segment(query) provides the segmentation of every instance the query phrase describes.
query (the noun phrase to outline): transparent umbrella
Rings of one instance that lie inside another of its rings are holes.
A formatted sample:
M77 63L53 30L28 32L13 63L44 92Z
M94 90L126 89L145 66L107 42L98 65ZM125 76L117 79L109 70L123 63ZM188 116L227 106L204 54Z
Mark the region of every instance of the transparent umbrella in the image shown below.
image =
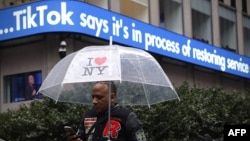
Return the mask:
M110 45L106 46L89 46L82 49L67 56L58 62L52 69L43 82L38 92L57 101L75 103L92 104L92 99L91 92L93 84L97 81L114 81L117 87L117 102L121 105L150 105L163 102L174 99L179 98L169 79L157 61L147 52L140 49L115 45Z

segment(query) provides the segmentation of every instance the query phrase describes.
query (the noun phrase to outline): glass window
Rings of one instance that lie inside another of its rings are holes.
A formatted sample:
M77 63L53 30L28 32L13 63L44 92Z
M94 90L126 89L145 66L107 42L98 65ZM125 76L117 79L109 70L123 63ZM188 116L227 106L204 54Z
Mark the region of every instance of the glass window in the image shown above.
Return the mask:
M5 7L13 6L15 4L15 0L2 0L4 8Z
M207 0L193 0L191 1L192 13L192 26L193 38L194 38L203 42L208 43L212 41L212 35L211 15L211 1Z
M235 0L231 0L230 5L235 8L236 6L236 1Z
M231 0L230 5L235 8L236 6L236 1L235 0Z
M120 6L121 14L125 15L129 17L136 18L134 19L140 20L144 22L149 23L149 15L148 0L121 0L120 2Z
M183 19L182 4L182 0L160 0L160 27L162 27L174 32L181 34L183 34Z
M23 101L36 99L40 99L41 97L41 95L36 94L38 90L42 83L42 76L41 71L34 71L36 72L32 72L19 74L4 76L4 103L10 103Z
M15 0L15 3L16 5L21 4L25 2L25 0Z
M245 13L247 13L247 1L246 0L242 0L242 11Z
M95 5L99 7L101 7L105 9L108 9L108 0L81 0L84 2L89 3Z
M250 57L250 39L249 41L250 33L250 18L245 16L243 16L243 37L244 41L243 39L244 43L244 53L245 55Z
M228 50L235 52L237 51L237 44L236 27L236 15L235 11L224 6L220 5L219 8L219 14L220 32L220 37L221 47L222 47Z

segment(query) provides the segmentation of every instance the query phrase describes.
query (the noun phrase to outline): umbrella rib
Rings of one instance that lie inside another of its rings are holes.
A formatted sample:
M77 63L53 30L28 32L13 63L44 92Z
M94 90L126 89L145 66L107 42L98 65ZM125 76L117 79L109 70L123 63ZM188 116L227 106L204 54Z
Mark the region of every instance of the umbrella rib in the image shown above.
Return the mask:
M63 85L63 83L59 84L61 85L61 89L59 91L55 100L56 102L54 103L57 103L59 98L62 91Z
M143 79L143 83L141 83L143 87L143 91L145 92L145 96L147 101L148 106L150 109L150 105L148 99L147 93L144 85L146 81L145 82L145 77L143 73L141 73ZM138 56L136 56L136 60L137 59L139 63L139 67L140 71L138 71L136 67L135 67L137 72L138 72L139 75L139 72L144 72L142 70L141 62Z
M119 78L120 84L122 80L121 75L122 77L121 72L121 54L120 50L118 50L117 46L113 46L116 48L117 55L118 54L120 59L118 64L119 66L116 65L116 67L119 67L117 69L119 70L118 75L119 73ZM111 39L112 39L112 38L111 37Z
M146 99L148 104L149 109L150 108L150 104L148 98L147 92L145 88L144 84L142 84L145 94ZM139 62L139 67L140 65L139 69L140 67L140 72L142 72L142 68L140 59L137 57L137 58ZM144 82L142 83L145 83L145 77L143 73L142 74L143 80Z
M62 82L60 85L61 85L61 89L59 90L56 100L56 104L59 98L63 88L63 83L64 85L63 80ZM66 76L66 74L68 71L71 65L69 62L69 64L67 68L66 72L63 78L62 81L63 79L64 80ZM75 57L76 56L73 56L70 62L72 62L73 60L74 62ZM75 54L78 52L74 53Z

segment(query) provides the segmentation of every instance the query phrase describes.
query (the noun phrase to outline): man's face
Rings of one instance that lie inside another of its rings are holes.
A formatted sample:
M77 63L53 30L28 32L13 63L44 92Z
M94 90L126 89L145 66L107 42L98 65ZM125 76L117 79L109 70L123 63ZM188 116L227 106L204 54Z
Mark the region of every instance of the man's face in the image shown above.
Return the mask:
M34 82L34 78L31 74L28 78L29 85L30 84L32 84L33 86Z
M102 113L108 110L109 102L108 104L109 100L109 94L108 85L106 84L100 83L96 83L93 88L92 91L92 98L93 98L92 102L95 108L95 109L98 113ZM111 101L114 101L114 93L112 93L111 96Z

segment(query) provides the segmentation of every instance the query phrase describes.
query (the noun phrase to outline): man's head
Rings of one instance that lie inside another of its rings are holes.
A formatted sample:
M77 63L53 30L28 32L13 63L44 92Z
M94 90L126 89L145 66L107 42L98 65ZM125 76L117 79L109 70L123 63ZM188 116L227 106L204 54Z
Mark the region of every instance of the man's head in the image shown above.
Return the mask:
M28 81L29 85L33 85L35 81L34 78L34 76L33 75L29 75L28 77Z
M111 81L100 81L95 83L92 89L92 96L93 100L92 101L96 111L99 113L102 113L108 110L109 100L109 84L110 84L111 100L110 98L111 103L111 107L114 106L115 102L116 94L116 88L115 84Z

